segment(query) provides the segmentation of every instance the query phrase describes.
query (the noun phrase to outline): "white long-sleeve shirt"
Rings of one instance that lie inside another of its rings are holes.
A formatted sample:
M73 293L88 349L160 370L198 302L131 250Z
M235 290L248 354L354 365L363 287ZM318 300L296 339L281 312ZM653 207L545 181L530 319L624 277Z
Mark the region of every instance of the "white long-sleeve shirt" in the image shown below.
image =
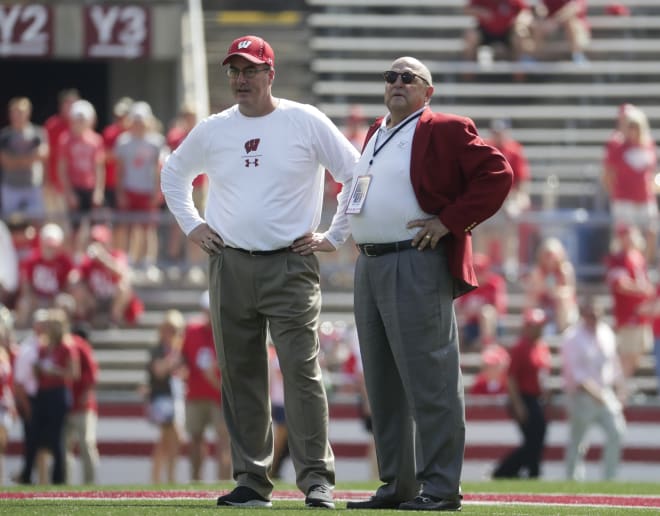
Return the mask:
M568 330L561 347L563 375L566 391L570 393L574 392L588 380L594 382L602 389L611 389L622 377L622 372L616 348L616 340L614 332L606 323L599 321L595 333L588 330L581 321Z
M336 248L348 238L350 230L345 211L351 187L353 170L360 154L327 117L313 106L280 99L277 108L269 114L261 117L247 117L241 114L237 105L205 119L196 126L166 162L161 175L161 187L169 208L186 234L204 221L197 212L192 199L192 180L200 173L205 172L210 180L204 219L217 232L228 246L252 250L272 250L286 247L303 234L315 231L320 223L324 191L324 172L326 167L343 188L338 197L338 206L330 227L325 235Z

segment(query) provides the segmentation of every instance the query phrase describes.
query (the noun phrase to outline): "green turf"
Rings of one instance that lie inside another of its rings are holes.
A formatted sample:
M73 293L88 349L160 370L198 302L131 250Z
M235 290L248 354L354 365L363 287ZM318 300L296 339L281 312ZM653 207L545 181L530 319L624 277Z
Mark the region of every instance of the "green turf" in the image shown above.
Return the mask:
M611 495L615 494L626 495L660 495L660 483L606 482L582 482L560 481L518 480L496 480L498 481L472 482L462 483L464 493L474 492L491 493L541 493L596 494Z
M57 516L79 515L102 516L150 515L159 516L175 515L190 516L200 514L227 514L233 516L264 516L275 513L282 514L297 514L303 512L325 513L327 509L309 509L304 507L302 502L275 502L273 508L263 509L220 508L215 506L213 501L196 500L148 501L121 500L109 501L70 500L64 501L36 500L0 501L0 514L13 515ZM650 515L657 514L657 509L629 509L594 507L502 505L472 505L468 504L463 507L462 514L486 516L504 515L509 516L517 515L544 516L556 515L565 516L579 516ZM351 516L400 516L408 512L392 510L354 510L346 511L344 502L337 502L337 510Z
M41 499L0 500L0 515L66 516L71 515L110 516L139 515L174 515L191 516L200 514L219 513L234 516L264 516L270 514L296 514L301 511L326 512L323 508L314 510L305 508L302 501L275 501L272 509L219 508L215 504L215 498L204 500L45 500ZM468 499L463 508L462 514L490 516L504 515L509 516L525 515L536 516L580 516L649 515L658 513L658 509L632 509L543 505L539 506L500 504L470 504L469 493L548 493L621 495L660 495L660 485L651 483L599 482L577 483L569 482L521 481L490 481L463 484L464 493L468 494ZM97 486L93 487L67 486L65 490L89 492L118 491L157 491L162 490L191 491L196 490L217 492L232 489L233 483L217 484L142 486ZM351 516L388 516L406 514L402 511L387 510L371 511L345 511L346 503L337 501L337 510ZM6 491L26 493L63 490L62 487L45 486L7 487ZM372 491L378 485L373 483L338 483L337 490L363 490ZM278 483L276 490L291 490L296 488L290 484Z

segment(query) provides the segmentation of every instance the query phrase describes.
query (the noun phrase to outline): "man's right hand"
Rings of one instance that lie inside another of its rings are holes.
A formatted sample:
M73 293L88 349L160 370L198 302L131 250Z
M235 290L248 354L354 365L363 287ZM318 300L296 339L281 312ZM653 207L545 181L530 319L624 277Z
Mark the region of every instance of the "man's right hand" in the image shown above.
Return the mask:
M224 246L224 243L221 237L212 229L205 222L196 227L187 235L188 239L196 244L205 252L210 255L220 252Z

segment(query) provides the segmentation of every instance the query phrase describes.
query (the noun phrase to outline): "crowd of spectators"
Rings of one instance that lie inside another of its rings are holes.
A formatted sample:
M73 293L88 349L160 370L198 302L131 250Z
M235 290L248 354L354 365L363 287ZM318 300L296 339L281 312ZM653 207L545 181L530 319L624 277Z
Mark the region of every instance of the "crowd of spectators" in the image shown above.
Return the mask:
M23 422L26 450L25 467L15 479L30 483L34 463L41 483L49 480L39 448L49 448L52 459L51 482L72 482L65 458L75 442L83 461L82 482L93 483L98 462L95 439L96 405L92 392L98 373L92 349L74 328L86 322L97 328L136 325L144 308L132 282L140 272L147 281L158 282L162 279L161 263L188 265L189 278L198 286L205 282L205 256L186 240L176 224L161 225L163 203L158 184L159 169L168 153L175 149L196 122L195 111L184 105L178 118L165 128L145 102L122 97L113 108L114 121L104 128L96 127L96 109L75 90L64 90L59 96L59 110L40 127L31 122L31 100L20 96L8 102L9 125L0 130L0 247L3 251L0 276L0 461L5 451L8 429L17 418ZM579 310L581 294L574 266L560 238L540 239L528 268L522 267L532 246L520 218L531 208L527 186L532 174L522 146L512 138L510 121L493 120L489 141L504 153L515 171L514 187L501 212L493 218L493 233L485 226L477 230L475 266L481 287L456 302L463 352L479 352L481 371L466 387L469 395L509 398L524 440L522 447L501 463L494 476L538 475L545 428L548 363L545 344L535 347L526 341L549 337L561 340L564 376L571 374L570 346L585 318L602 315ZM621 378L608 379L607 397L600 400L615 420L607 429L620 438L625 426L621 409L634 393L634 377L642 356L655 346L657 375L660 382L660 282L654 282L657 253L656 149L644 111L626 103L620 109L617 129L605 144L602 181L611 202L612 251L604 263L612 307L612 323L617 352ZM465 11L474 17L477 25L465 33L465 59L478 60L483 45L516 62L531 63L542 55L544 41L559 29L565 34L573 63L586 64L589 34L585 0L543 0L532 7L524 0L469 0ZM186 382L195 369L203 369L200 356L186 358L185 336L192 331L179 312L168 312L159 328L159 342L149 361L148 417L162 431L154 452L153 482L174 479L173 470L185 429L197 435L183 409L187 400L177 382ZM360 394L362 386L353 329L337 323L319 329L330 394ZM523 316L512 331L521 333L517 345L510 348L502 342L509 323L508 285L520 280ZM61 406L51 402L64 384L79 392L74 409L65 414L43 411L33 420L39 406ZM230 469L222 423L217 414L210 419L217 430L218 478L227 478ZM346 133L359 149L365 132L364 117L357 105L347 120ZM204 175L194 180L196 206L203 210L206 187ZM203 449L193 449L191 478L198 479ZM19 346L11 330L14 325L31 331ZM568 475L578 477L580 457L574 449ZM68 313L61 312L61 294L71 294ZM611 477L618 461L610 457L606 477ZM63 342L72 342L69 354L57 351ZM330 198L336 194L336 184L325 185ZM44 335L48 345L38 346L35 336ZM33 376L23 363L38 364ZM571 447L577 449L581 436L575 435ZM572 376L566 387L580 388ZM35 421L49 433L35 431ZM540 334L529 338L530 326ZM502 233L501 226L517 228Z
M474 18L474 26L467 29L464 35L464 58L471 61L477 60L482 66L489 66L495 57L502 57L511 61L530 65L543 57L547 52L547 40L556 33L561 32L568 44L571 60L578 65L589 64L585 52L591 39L590 28L587 17L587 0L542 0L538 1L518 0L467 0L464 11Z

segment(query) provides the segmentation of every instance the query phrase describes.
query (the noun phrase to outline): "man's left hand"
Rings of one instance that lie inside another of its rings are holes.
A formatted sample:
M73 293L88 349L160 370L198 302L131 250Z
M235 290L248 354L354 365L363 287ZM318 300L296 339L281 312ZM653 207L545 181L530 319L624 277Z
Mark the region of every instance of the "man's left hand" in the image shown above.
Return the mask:
M450 232L436 216L428 219L416 219L409 222L408 221L407 228L419 227L420 229L412 240L412 247L417 247L420 251L425 249L429 245L431 249L435 249L440 239Z
M334 245L320 233L307 233L294 241L291 247L292 251L304 256L312 254L316 252L330 252L335 251Z

